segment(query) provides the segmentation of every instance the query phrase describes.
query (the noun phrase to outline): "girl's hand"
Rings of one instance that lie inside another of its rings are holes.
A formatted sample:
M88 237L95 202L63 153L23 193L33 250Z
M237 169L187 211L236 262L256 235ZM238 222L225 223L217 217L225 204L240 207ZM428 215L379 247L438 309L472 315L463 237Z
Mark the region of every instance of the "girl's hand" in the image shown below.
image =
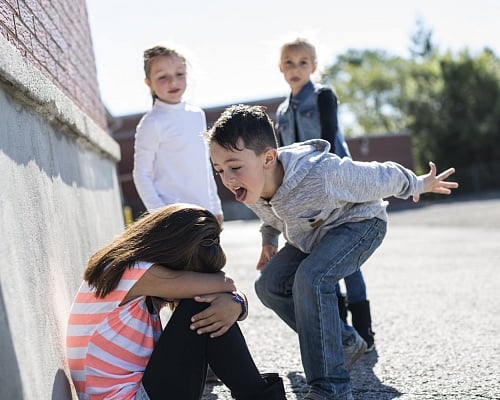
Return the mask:
M261 253L260 258L257 264L256 269L259 270L263 269L265 265L274 255L276 255L278 248L272 245L263 245Z
M220 225L222 226L224 221L224 217L221 213L220 215L217 215L216 218Z
M218 293L209 295L197 296L194 299L195 301L200 302L210 303L210 306L203 311L195 315L191 319L192 323L190 326L190 330L195 330L199 334L209 333L212 338L222 336L238 319L242 311L241 305L232 299L233 295L230 293Z
M437 168L433 162L429 162L430 170L428 174L424 175L424 193L435 193L449 195L452 189L458 188L458 183L454 182L449 182L445 180L455 172L455 168L450 168L438 175L436 175ZM413 195L413 202L419 202L420 195Z

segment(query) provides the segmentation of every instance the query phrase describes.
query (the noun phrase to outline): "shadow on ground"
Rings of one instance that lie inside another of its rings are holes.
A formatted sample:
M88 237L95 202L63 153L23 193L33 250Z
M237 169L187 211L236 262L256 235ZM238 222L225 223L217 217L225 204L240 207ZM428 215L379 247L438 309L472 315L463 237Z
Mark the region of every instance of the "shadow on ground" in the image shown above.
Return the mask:
M376 349L371 352L366 354L354 364L353 368L350 373L354 400L390 400L401 396L401 392L390 386L382 384L374 372L374 368L378 361L378 354Z

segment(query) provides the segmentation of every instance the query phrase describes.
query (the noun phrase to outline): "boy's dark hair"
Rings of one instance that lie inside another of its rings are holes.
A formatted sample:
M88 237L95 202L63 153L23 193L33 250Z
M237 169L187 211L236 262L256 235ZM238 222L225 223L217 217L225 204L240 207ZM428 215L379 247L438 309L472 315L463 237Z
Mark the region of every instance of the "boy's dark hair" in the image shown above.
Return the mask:
M231 106L226 109L217 120L213 126L205 135L209 144L214 142L224 148L232 151L237 150L241 151L245 148L252 150L258 155L263 153L270 148L277 148L277 139L272 122L263 106L252 106L239 104ZM238 143L241 138L242 143Z
M188 270L207 273L220 271L226 263L226 256L219 242L221 227L215 216L206 209L188 204L177 203L163 207L146 215L127 228L124 232L111 243L95 253L90 259L84 274L84 278L91 287L95 288L97 297L101 298L116 288L126 268L132 268L135 261L143 261L161 265L173 270Z

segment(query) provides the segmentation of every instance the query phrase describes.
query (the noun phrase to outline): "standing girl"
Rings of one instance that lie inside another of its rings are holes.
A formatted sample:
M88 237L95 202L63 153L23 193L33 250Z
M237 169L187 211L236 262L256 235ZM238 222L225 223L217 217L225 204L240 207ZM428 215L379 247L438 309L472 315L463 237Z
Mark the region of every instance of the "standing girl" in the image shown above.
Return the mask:
M209 158L207 147L202 135L206 128L206 119L203 110L182 100L187 84L187 62L184 56L175 50L161 46L156 46L144 51L145 82L151 92L153 100L153 107L141 120L137 126L135 140L133 177L136 188L146 208L150 211L172 203L181 202L197 204L211 211L222 224L223 214Z
M290 94L278 108L277 115L276 131L281 146L312 139L322 138L330 143L330 152L334 153L341 157L351 157L348 147L339 128L337 112L338 99L330 88L311 82L311 75L317 70L317 59L315 47L305 39L299 38L282 45L281 50L279 67L291 89ZM365 281L360 269L344 279L347 293L347 298L341 294L339 284L336 288L340 316L346 323L347 307L351 313L352 324L366 343L364 349L354 349L355 354L359 350L370 351L375 348L369 300L367 298Z
M253 361L236 321L246 318L247 306L245 296L237 292L233 282L221 271L227 259L219 243L220 225L213 214L202 208L185 204L174 204L150 213L129 227L116 239L91 257L84 274L84 280L74 300L68 322L67 346L68 362L72 379L80 399L200 399L203 392L208 363L237 399L285 399L283 384L277 374L260 374ZM163 331L159 315L160 308L169 302L174 310Z

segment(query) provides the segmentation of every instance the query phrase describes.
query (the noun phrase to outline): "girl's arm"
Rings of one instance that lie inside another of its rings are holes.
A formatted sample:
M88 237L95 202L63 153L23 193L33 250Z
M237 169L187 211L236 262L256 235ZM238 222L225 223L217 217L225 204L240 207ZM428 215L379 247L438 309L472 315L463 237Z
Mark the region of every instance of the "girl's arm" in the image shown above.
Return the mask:
M142 201L148 210L156 209L164 205L156 189L153 181L155 157L159 146L159 141L157 129L153 122L143 118L137 127L134 146L134 155L133 178L137 191Z
M192 298L198 295L209 294L224 292L231 292L236 290L233 280L225 275L223 272L213 273L201 273L189 271L177 271L155 264L150 267L129 291L122 303L126 303L134 298L141 296L151 296L163 298L171 300L187 298Z
M321 130L321 138L329 142L331 146L330 152L336 154L335 140L338 129L338 119L337 114L338 102L332 90L326 88L319 91L317 101Z

